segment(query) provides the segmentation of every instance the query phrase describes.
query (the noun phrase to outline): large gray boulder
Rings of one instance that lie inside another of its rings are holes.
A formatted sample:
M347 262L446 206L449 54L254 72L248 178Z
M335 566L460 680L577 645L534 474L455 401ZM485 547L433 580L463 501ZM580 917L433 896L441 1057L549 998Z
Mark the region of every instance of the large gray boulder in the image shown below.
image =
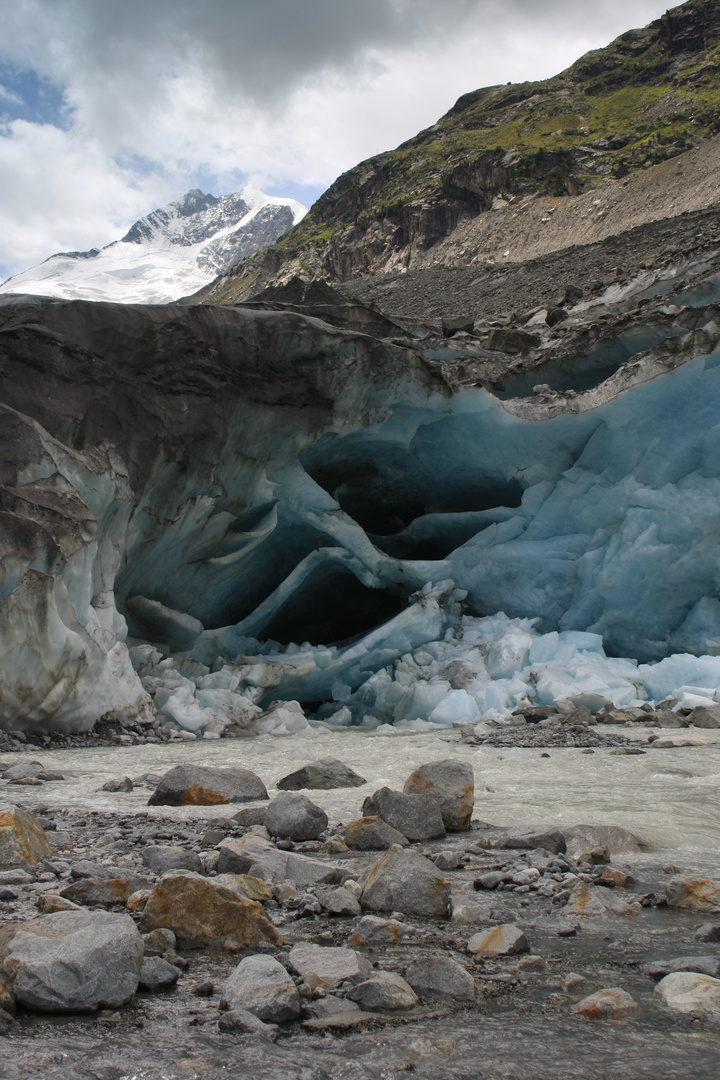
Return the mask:
M405 793L429 796L435 800L440 810L445 829L452 832L463 831L469 828L474 806L474 773L471 765L451 758L419 766L408 778L403 789Z
M11 981L16 1000L26 1008L46 1012L88 1012L103 1007L116 1008L128 1002L137 990L143 962L143 941L130 916L97 911L64 911L41 917L23 926L15 935L9 945L3 968Z
M350 848L358 850L388 850L395 845L407 846L409 842L405 836L378 816L366 816L348 823L344 831L344 838L346 845Z
M256 774L249 770L241 768L222 768L182 765L174 768L165 773L149 800L148 805L215 805L267 799L268 794L264 784Z
M365 1010L391 1011L412 1008L418 1004L418 998L414 991L399 974L387 971L378 971L370 978L349 990L347 996Z
M295 841L316 840L328 827L328 818L324 811L305 796L289 792L280 794L269 804L265 819L265 826L272 836Z
M667 1007L676 1012L698 1016L715 1021L720 1020L720 980L703 974L686 972L673 972L662 979L655 988L655 992Z
M289 960L294 969L312 986L330 990L337 989L344 981L357 983L369 978L373 972L372 966L366 958L354 950L345 948L324 947L309 943L303 942L294 946L289 955Z
M144 865L154 872L161 874L171 870L186 870L201 874L205 874L205 868L198 854L192 851L177 847L165 845L153 845L143 849L142 858Z
M449 884L432 862L411 850L391 849L374 864L364 884L361 900L362 909L373 911L399 911L405 914L428 918L444 918L447 914L450 892Z
M411 842L442 837L446 835L441 813L436 800L431 796L423 794L412 794L397 792L387 787L383 787L364 800L362 810L364 817L378 816L399 832Z
M277 784L278 790L293 791L308 789L320 790L363 786L367 781L337 758L325 758L305 765L284 777Z
M284 966L271 956L259 955L244 958L223 985L219 1009L226 1011L246 1010L265 1022L276 1023L296 1019L301 1013L301 1000L293 980Z
M694 727L705 729L716 729L720 728L720 705L715 706L698 706L694 708L687 718L688 722L692 723Z
M553 853L564 853L567 849L567 844L563 833L557 829L538 830L528 829L512 829L495 840L493 847L504 849L531 849L540 848Z
M474 979L470 973L457 962L448 957L431 957L426 959L419 960L410 965L405 974L407 982L421 999L448 998L461 1002L472 1003L475 999L476 991Z

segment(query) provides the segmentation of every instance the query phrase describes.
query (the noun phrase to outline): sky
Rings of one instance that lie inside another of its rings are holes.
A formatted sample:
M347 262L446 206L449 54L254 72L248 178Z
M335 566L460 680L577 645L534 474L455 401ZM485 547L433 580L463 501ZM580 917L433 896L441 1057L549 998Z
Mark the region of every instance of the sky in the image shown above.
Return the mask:
M368 157L395 146L436 121L461 94L485 85L545 78L559 72L588 50L603 46L625 30L646 24L667 10L663 0L370 0L0 0L3 30L0 39L0 281L60 251L99 247L120 237L137 218L197 187L219 196L251 184L271 194L292 196L309 206L339 174Z

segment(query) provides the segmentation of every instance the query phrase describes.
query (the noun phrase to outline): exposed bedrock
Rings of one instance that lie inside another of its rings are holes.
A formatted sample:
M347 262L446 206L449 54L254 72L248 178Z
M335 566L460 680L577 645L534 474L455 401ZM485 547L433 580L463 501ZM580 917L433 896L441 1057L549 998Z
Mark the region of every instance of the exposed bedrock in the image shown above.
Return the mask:
M399 657L460 627L461 600L471 613L539 619L539 632L581 630L603 635L609 652L648 661L684 650L699 654L720 652L720 567L716 550L720 493L720 334L712 305L639 315L631 349L626 320L618 331L618 363L588 380L587 345L576 366L586 382L577 391L502 400L458 373L399 328L394 341L353 332L293 312L224 307L142 307L10 297L0 302L0 726L88 730L101 715L150 714L153 708L189 731L204 729L213 710L234 710L237 725L248 727L275 698L338 702ZM161 685L160 656L174 655L175 682ZM154 703L134 671L126 645L128 635ZM328 647L319 665L318 650L280 650L294 642ZM545 343L548 366L563 352ZM290 731L297 717L288 706L282 721Z

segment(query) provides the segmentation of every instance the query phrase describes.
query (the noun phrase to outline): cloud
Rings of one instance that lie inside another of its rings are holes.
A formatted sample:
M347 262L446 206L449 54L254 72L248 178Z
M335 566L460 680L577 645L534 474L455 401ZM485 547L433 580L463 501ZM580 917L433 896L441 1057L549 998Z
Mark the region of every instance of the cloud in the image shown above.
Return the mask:
M203 0L121 0L16 0L3 11L4 30L0 46L0 82L11 94L35 84L43 87L30 112L18 111L0 139L0 263L15 271L62 249L107 243L138 216L201 182L218 193L237 189L246 178L270 191L319 194L338 174L369 155L394 146L435 121L464 92L490 83L547 77L624 30L659 16L666 6L654 0L599 0L590 7L565 0ZM2 76L15 71L15 82Z

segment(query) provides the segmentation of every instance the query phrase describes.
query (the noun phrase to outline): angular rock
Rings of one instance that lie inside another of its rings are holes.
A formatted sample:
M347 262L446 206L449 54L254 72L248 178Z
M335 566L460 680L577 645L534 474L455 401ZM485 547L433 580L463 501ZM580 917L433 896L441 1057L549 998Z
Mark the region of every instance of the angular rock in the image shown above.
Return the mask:
M720 1019L720 980L706 975L687 972L675 972L664 977L655 988L655 992L670 1009L679 1013L695 1015L714 1020Z
M180 973L178 968L158 956L145 959L142 964L140 979L140 985L147 990L161 990L170 988L176 984Z
M406 928L403 924L392 919L386 919L370 915L365 915L359 921L349 939L350 944L357 947L379 947L400 941L406 932Z
M265 1023L252 1013L244 1009L235 1009L222 1014L218 1022L218 1027L221 1032L227 1033L251 1035L275 1042L277 1035L276 1026Z
M542 848L547 851L557 854L564 853L567 849L565 838L560 830L556 829L542 830L514 829L504 834L497 839L493 846L502 849L529 849Z
M250 828L254 826L264 826L267 807L248 807L237 812L231 819L236 822L241 826L245 828Z
M345 842L349 848L359 850L388 850L396 844L403 846L408 846L409 841L404 835L377 816L367 816L352 821L345 827L344 836Z
M36 904L38 911L42 914L51 914L62 911L82 910L81 906L57 894L49 893L45 893L39 897Z
M638 837L628 830L618 826L605 826L579 825L568 829L561 829L562 833L567 843L567 850L571 855L597 847L607 847L612 855L619 854L638 853L643 850L643 846Z
M322 790L363 786L367 781L352 769L336 758L324 758L306 765L283 777L277 784L277 789L285 791L296 791L306 789Z
M693 724L695 728L708 729L716 729L720 728L720 705L716 706L698 706L694 708L687 718L688 722Z
M43 765L36 761L21 761L5 769L2 775L4 780L19 780L37 777L45 771Z
M20 868L33 865L52 854L52 849L42 828L34 815L15 805L4 803L0 805L0 869Z
M114 778L107 781L103 784L101 790L114 793L119 792L129 793L135 789L131 777L126 776L122 778Z
M124 876L115 878L83 878L75 881L60 891L61 897L75 904L86 906L90 905L109 906L117 904L126 905L131 895L141 889L147 887L148 882L142 878Z
M711 956L690 956L666 960L654 961L642 966L642 972L652 978L659 979L675 972L693 972L717 978L720 974L720 958Z
M620 897L614 895L612 891L606 888L589 886L581 881L573 890L570 898L563 910L564 915L575 915L583 917L602 916L610 914L634 917L639 913Z
M130 916L94 911L68 911L43 916L21 927L9 944L4 966L11 980L15 999L25 1007L44 1012L93 1011L101 1007L116 1008L128 1002L137 989L143 961L142 940Z
M166 845L152 845L142 850L142 860L145 866L157 873L161 874L171 870L181 869L203 874L205 870L201 859L195 852L178 847L174 847Z
M241 768L215 768L190 765L174 767L165 773L150 798L147 805L216 805L264 799L269 798L265 786L257 775L249 770Z
M403 789L405 793L417 794L429 796L437 802L445 829L450 832L464 831L469 828L474 806L474 774L471 764L453 759L447 759L423 765L414 771L406 781Z
M604 871L600 880L613 882L616 887L621 888L627 887L633 883L635 879L629 871L623 870L617 867L608 866Z
M240 839L230 838L224 840L219 844L218 851L219 856L216 869L219 874L246 874L255 861L257 856L270 852L281 855L270 841L259 837L247 836Z
M499 956L507 956L529 951L529 944L523 931L513 923L508 924L502 924L479 932L471 937L467 947L469 952L478 957Z
M365 957L351 949L327 947L301 942L293 947L288 958L292 966L312 988L335 989L345 981L357 983L367 979L372 975L372 967Z
M413 990L401 976L393 972L379 971L371 978L358 984L349 991L347 997L359 1004L363 1009L370 1010L390 1011L413 1008L418 1002L418 998Z
M144 931L164 928L172 930L178 939L207 945L213 942L222 942L227 947L248 948L265 939L275 945L282 945L282 937L265 916L258 904L243 897L235 890L216 884L210 879L185 871L172 871L162 877L152 890L143 911L140 925Z
M174 933L167 929L159 928L142 935L145 957L154 954L161 954L174 951L176 946L176 938Z
M405 973L406 980L421 1000L436 998L448 998L461 1002L472 1003L475 999L476 990L474 980L468 971L455 961L447 957L433 957L413 962Z
M363 801L362 811L364 817L378 816L412 842L446 836L440 809L435 799L426 795L400 793L384 786Z
M325 884L330 885L339 884L343 876L342 872L337 865L328 861L317 860L294 852L288 854L285 873L286 880L300 886L311 884Z
M583 1015L586 1019L619 1019L636 1011L638 1006L630 994L620 988L610 988L601 990L586 997L570 1009L571 1014Z
M471 927L476 928L488 925L492 919L494 903L489 900L481 901L467 900L463 897L452 897L450 905L450 924L452 928L466 928Z
M373 866L364 884L361 900L363 910L378 911L399 911L407 915L414 915L427 918L446 918L450 894L449 883L437 870L433 863L413 851L392 849L380 858Z
M327 829L328 818L324 811L305 796L288 792L277 796L268 806L265 821L265 826L272 836L295 841L315 840Z
M340 888L336 889L324 889L317 892L317 900L330 915L352 917L361 915L362 910L356 897L349 889Z
M699 912L720 912L720 883L707 879L696 879L678 875L671 878L666 887L666 896L668 906L681 910Z
M263 1021L277 1023L296 1019L301 1013L301 1000L292 978L282 964L271 956L259 955L244 958L223 985L220 1003L220 1010L234 1012L241 1009L247 1011Z
M327 1018L348 1013L360 1013L360 1007L351 1001L331 995L326 995L325 997L316 999L308 1003L307 1010L314 1018Z
M251 875L233 874L217 874L213 880L215 884L225 886L236 890L249 899L261 903L265 903L272 898L272 888L264 881Z
M711 943L720 942L720 924L714 923L706 923L699 927L695 932L694 936L695 940L706 943Z

